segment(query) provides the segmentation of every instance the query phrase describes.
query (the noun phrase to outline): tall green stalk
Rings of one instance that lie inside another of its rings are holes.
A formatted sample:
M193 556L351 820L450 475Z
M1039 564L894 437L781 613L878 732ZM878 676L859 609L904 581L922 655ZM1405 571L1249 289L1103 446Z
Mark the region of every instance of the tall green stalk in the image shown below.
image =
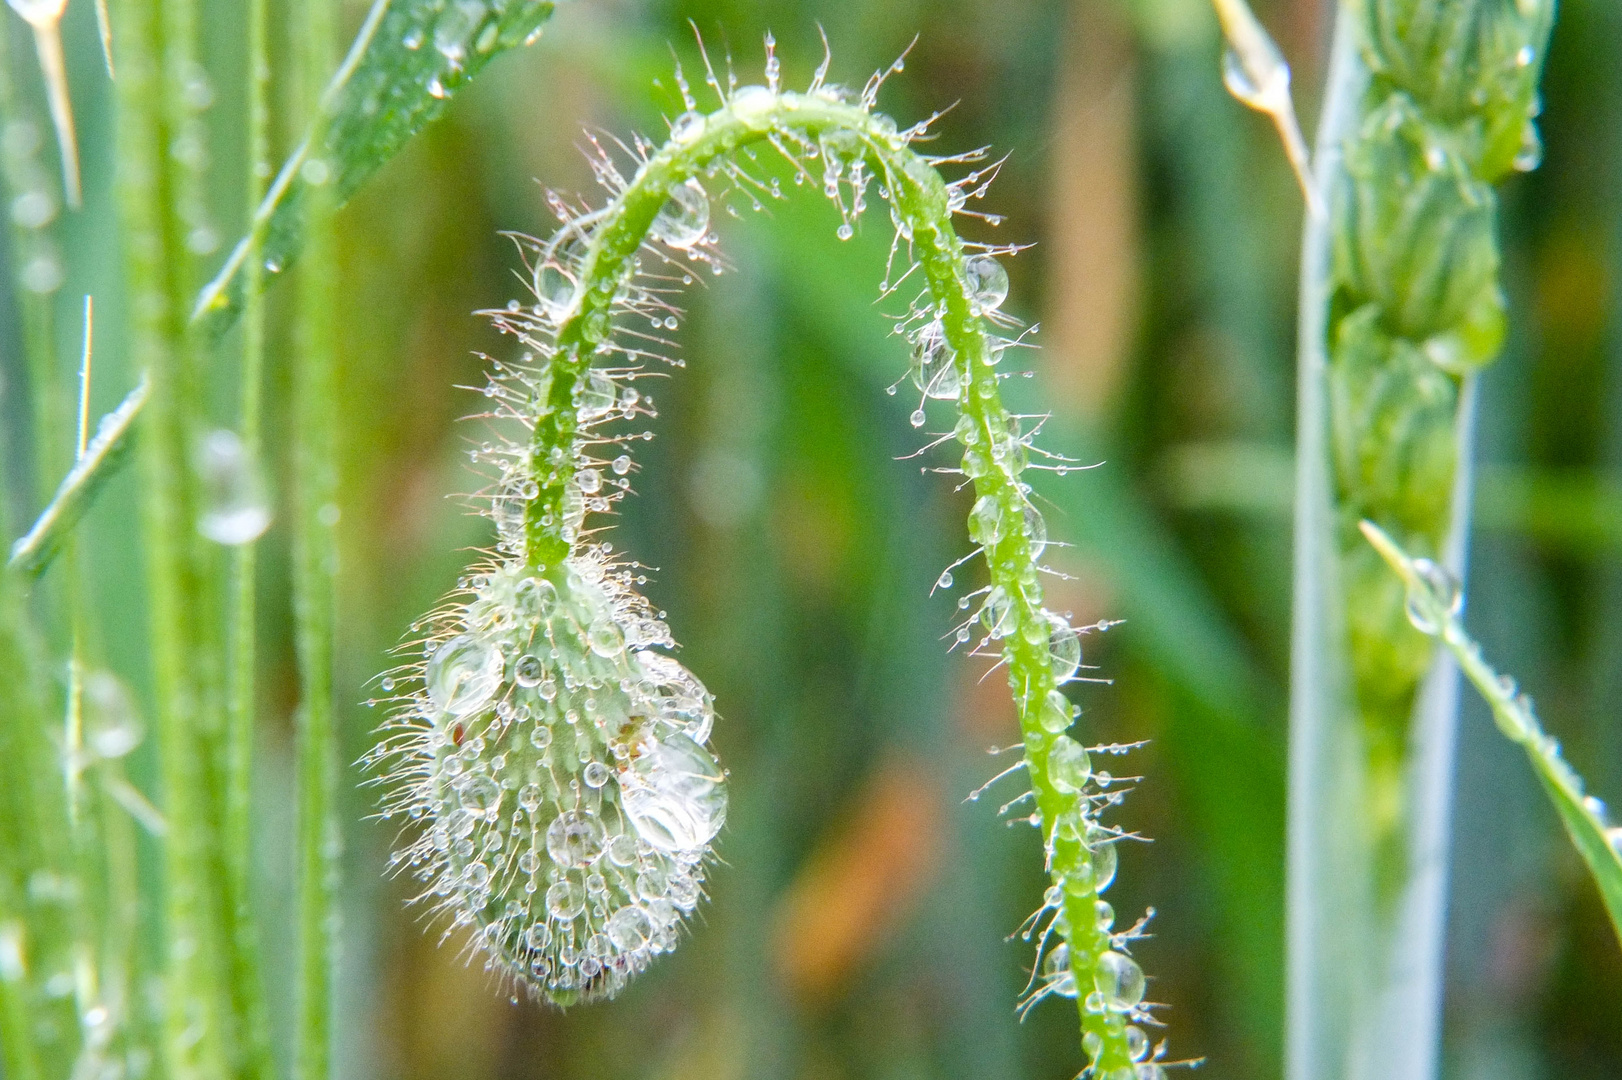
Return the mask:
M1504 330L1491 181L1536 163L1536 84L1553 15L1551 0L1354 0L1340 14L1314 181L1330 217L1309 221L1302 268L1292 741L1289 1076L1293 1079L1428 1077L1436 1069L1442 932L1456 672L1409 622L1402 588L1357 531L1359 519L1374 520L1408 550L1462 571L1467 525L1472 374L1496 356Z
M260 948L251 892L253 750L256 708L256 541L251 539L233 548L228 591L230 624L226 746L225 847L234 900L230 924L237 955L244 958L248 976L243 979L244 1076L267 1079L272 1073L265 1003L258 979ZM247 126L246 211L250 220L264 197L270 171L270 109L269 0L249 0L247 12ZM257 469L262 458L262 390L265 343L265 303L261 282L263 272L258 235L250 232L244 275L240 404L240 438L248 468Z
M122 0L115 8L116 87L120 106L118 175L130 310L128 342L133 367L146 371L151 385L148 419L141 439L151 638L164 809L169 826L165 846L165 1060L174 1080L228 1075L231 1056L229 1028L230 972L220 908L221 836L211 788L212 758L207 671L210 653L203 551L194 528L200 499L188 455L198 432L201 391L197 356L186 330L187 302L193 289L181 207L192 182L170 148L180 137L184 107L178 94L176 64L190 64L191 11L186 0Z
M298 298L297 357L294 369L294 599L301 698L297 721L297 770L298 964L294 1066L295 1080L323 1080L330 1075L339 837L334 805L338 777L333 707L333 640L338 507L335 444L337 399L336 366L336 249L332 218L335 202L333 161L311 156L300 169L310 194ZM335 63L335 5L328 0L304 0L297 9L303 109L316 134L309 145L323 145L323 92Z

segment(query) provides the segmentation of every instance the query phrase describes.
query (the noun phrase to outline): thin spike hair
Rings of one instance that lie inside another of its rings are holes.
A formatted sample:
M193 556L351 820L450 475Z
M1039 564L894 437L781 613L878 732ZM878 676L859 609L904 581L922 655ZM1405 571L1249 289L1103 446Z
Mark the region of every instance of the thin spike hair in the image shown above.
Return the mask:
M643 569L616 552L597 524L631 489L634 444L655 407L642 381L682 363L672 355L681 288L726 269L712 221L786 197L785 185L820 187L837 212L837 236L851 238L878 196L894 229L879 292L894 303L894 333L909 343L919 429L933 407L956 407L949 436L962 455L949 469L974 495L968 530L986 569L983 586L962 596L953 641L1005 671L1019 714L1026 791L1008 804L1039 829L1051 882L1038 915L1038 975L1020 1007L1051 996L1076 1000L1093 1078L1157 1080L1163 1067L1139 1025L1154 1022L1140 966L1128 955L1144 924L1117 933L1102 893L1114 879L1120 830L1100 818L1124 796L1122 781L1092 767L1088 749L1068 734L1078 711L1060 687L1082 677L1082 636L1110 624L1077 628L1042 605L1046 525L1022 476L1033 453L1061 474L1076 463L1032 446L1043 418L1011 415L1000 400L1005 358L1033 332L1002 310L1010 282L1001 261L1019 247L962 241L953 216L999 221L970 208L1001 167L982 150L942 157L917 153L934 119L903 129L877 109L877 94L903 57L853 91L828 81L828 51L805 92L783 89L774 40L766 37L765 84L739 85L729 60L721 77L700 43L704 81L717 106L704 112L678 60L674 78L683 106L662 143L587 135L587 155L608 199L600 206L549 193L559 226L548 239L517 237L530 294L487 316L517 344L512 359L489 359L488 415L501 435L471 452L492 476L478 503L495 524L496 544L403 648L408 661L382 678L392 712L371 758L385 791L381 813L408 826L393 866L422 883L418 899L453 928L466 927L491 968L513 985L562 1005L612 995L675 943L698 901L726 811L726 775L707 747L716 712L705 686L674 657L671 630L640 592ZM968 167L957 180L943 179L941 167Z

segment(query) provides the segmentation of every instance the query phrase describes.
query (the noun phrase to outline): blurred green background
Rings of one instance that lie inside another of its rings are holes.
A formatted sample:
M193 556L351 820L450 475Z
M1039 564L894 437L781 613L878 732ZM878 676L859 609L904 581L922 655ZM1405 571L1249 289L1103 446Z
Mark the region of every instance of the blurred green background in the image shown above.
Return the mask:
M1091 642L1088 662L1112 683L1080 687L1084 729L1094 742L1152 740L1118 770L1146 777L1115 820L1155 841L1126 846L1111 900L1124 918L1153 905L1155 937L1138 948L1178 1057L1203 1057L1210 1080L1278 1076L1282 1011L1282 912L1294 293L1301 201L1269 126L1224 95L1214 17L1203 0L864 0L654 3L580 0L562 5L539 43L497 61L341 214L343 494L339 679L346 761L361 756L380 717L362 704L392 645L454 580L489 531L454 495L479 487L464 452L480 435L476 350L507 347L474 312L519 295L518 258L500 230L547 231L542 186L594 195L581 131L660 134L678 111L671 52L696 69L691 21L754 82L772 30L791 85L805 83L830 39L834 80L858 84L918 39L879 105L905 125L941 107L939 153L988 145L1008 159L982 208L1008 220L964 225L969 238L1037 244L1012 262L1011 312L1042 325L1016 398L1027 412L1053 412L1044 445L1103 466L1039 485L1061 570L1051 607L1126 624ZM401 906L408 885L380 876L392 839L348 768L339 1062L343 1078L1066 1078L1082 1066L1074 1013L1062 1002L1014 1015L1033 950L1007 937L1036 905L1044 882L1037 836L995 817L1014 785L962 800L1000 767L983 751L1018 739L1001 681L945 649L953 602L929 587L965 551L966 501L947 478L920 474L908 395L882 392L906 370L905 349L873 306L890 230L875 217L847 244L822 198L799 196L720 224L732 272L691 289L680 341L689 366L654 394L662 412L617 544L659 571L649 588L722 711L713 743L732 774L732 806L708 903L690 940L613 1003L561 1013L519 1001ZM1469 622L1500 666L1516 673L1597 793L1622 800L1622 14L1610 0L1566 0L1547 67L1543 167L1502 190L1512 342L1484 379ZM1597 898L1522 762L1469 698L1460 747L1445 1027L1448 1078L1622 1077L1622 962ZM13 224L0 326L11 531L32 518L63 465L31 458L22 320L51 319L65 378L77 357L82 294L98 299L96 411L112 407L134 380L122 357L110 98L88 0L74 0L64 23L86 176L86 209L35 224L16 196L55 183L56 157L25 27L10 17L3 157ZM292 648L286 530L275 525L263 545L259 880L273 987L290 982ZM147 693L134 472L109 486L84 528L99 610L91 655ZM217 262L242 227L241 10L234 1L203 3ZM1257 7L1294 63L1300 112L1315 116L1332 3L1278 0ZM274 315L292 296L272 293L271 484L284 493L287 349ZM219 423L234 415L232 338L216 359ZM131 761L139 786L155 788L149 745Z

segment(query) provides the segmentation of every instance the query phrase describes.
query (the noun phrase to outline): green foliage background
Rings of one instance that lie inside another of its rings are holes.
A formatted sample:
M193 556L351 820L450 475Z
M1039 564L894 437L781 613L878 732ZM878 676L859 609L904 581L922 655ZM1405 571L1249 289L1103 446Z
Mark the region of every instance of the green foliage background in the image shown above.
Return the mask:
M344 760L359 758L379 717L359 704L405 626L451 584L487 525L446 496L476 487L466 460L479 350L503 347L474 311L519 295L506 228L543 234L551 224L537 184L590 193L580 129L658 134L679 109L669 49L695 67L689 20L753 82L766 30L776 33L790 84L808 79L827 29L837 79L854 84L920 38L880 106L905 123L957 101L940 126L943 153L989 144L1010 156L985 208L1008 218L991 236L1040 244L1012 263L1011 311L1043 324L1025 403L1055 413L1047 445L1106 465L1047 484L1048 526L1075 581L1051 606L1128 620L1088 654L1114 684L1083 689L1084 728L1099 741L1153 739L1129 770L1147 778L1119 819L1156 841L1126 847L1112 901L1123 916L1154 904L1156 938L1137 951L1168 1014L1175 1056L1205 1055L1210 1078L1277 1076L1282 1002L1284 688L1287 676L1293 286L1301 203L1269 128L1222 92L1215 21L1203 0L631 4L577 0L558 11L540 42L495 61L339 215L341 502L338 691ZM663 413L617 544L660 571L651 589L722 712L715 745L732 771L733 802L709 905L694 938L613 1003L560 1014L506 1000L495 981L422 932L381 870L392 837L373 822L354 767L341 784L346 835L337 1066L344 1078L1060 1077L1081 1067L1071 1009L1044 1005L1020 1027L1012 1010L1031 950L1005 942L1043 888L1036 836L995 822L997 796L959 801L997 768L982 750L1018 738L1001 686L943 649L952 604L928 592L940 569L963 553L964 499L912 463L911 399L881 392L905 370L903 348L871 306L889 230L873 227L842 244L822 199L800 196L721 226L736 271L693 288L681 339L690 366L657 395ZM1622 800L1622 49L1622 19L1605 0L1566 0L1544 77L1544 166L1503 189L1504 266L1513 327L1503 358L1483 375L1469 623L1490 654L1515 671L1595 792ZM1622 963L1598 899L1521 760L1466 695L1457 798L1446 1017L1447 1077L1622 1077ZM66 276L47 304L0 302L0 396L14 536L64 467L30 458L22 319L50 318L65 374L77 357L81 295L97 296L96 414L129 388L111 194L111 99L88 2L74 0L65 21L87 203L49 228ZM256 880L272 987L292 978L292 706L295 690L284 458L270 462L280 518L263 544ZM89 652L149 698L134 470L106 489L82 531L99 613ZM201 8L210 84L211 213L222 238L242 234L241 4L210 0ZM1331 8L1319 0L1257 5L1294 62L1301 114L1314 116ZM272 291L268 445L284 449L292 339L277 329L295 291ZM18 111L38 125L37 167L56 168L28 41L14 18L8 32ZM231 367L216 360L216 420L234 416ZM129 762L137 786L156 788L151 739ZM274 1044L289 1045L285 995L272 994ZM149 844L138 851L149 888L159 865ZM27 140L7 129L8 168ZM32 255L12 246L7 279ZM67 639L46 619L55 656Z

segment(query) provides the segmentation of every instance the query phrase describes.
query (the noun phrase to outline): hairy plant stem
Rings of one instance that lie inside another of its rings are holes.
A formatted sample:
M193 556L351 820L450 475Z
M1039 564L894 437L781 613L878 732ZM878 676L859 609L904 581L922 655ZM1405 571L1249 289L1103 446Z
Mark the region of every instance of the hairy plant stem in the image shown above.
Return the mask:
M294 1062L294 1080L325 1080L330 1075L339 837L334 807L338 773L333 697L337 498L335 446L338 386L336 380L336 248L332 217L335 206L332 162L311 158L301 170L311 183L298 304L294 400L295 427L294 588L297 652L301 690L297 722L297 781L298 952ZM303 0L298 9L304 111L316 132L311 145L321 145L323 91L335 63L336 5L328 0Z
M651 155L603 211L592 216L573 308L559 324L548 395L550 408L534 423L531 469L541 489L525 510L525 559L537 570L556 576L573 543L566 534L565 493L574 471L574 455L568 452L577 434L577 399L595 352L608 340L615 296L634 271L633 260L674 188L743 148L789 132L814 141L831 133L847 133L859 140L861 156L873 166L921 264L945 338L964 370L959 438L968 437L964 468L979 498L993 500L1004 521L1021 522L1027 501L1019 476L1024 460L1016 423L1001 402L986 329L965 285L964 248L952 224L948 186L934 167L908 148L888 120L824 95L783 92L710 113L698 133L668 143ZM1114 1080L1118 1070L1133 1070L1123 1012L1088 1007L1099 958L1110 950L1110 934L1098 924L1085 795L1059 790L1049 778L1048 755L1057 737L1039 719L1056 684L1048 645L1050 630L1030 541L1020 528L1010 528L985 549L991 585L1009 599L1001 647L1024 738L1024 762L1034 793L1051 879L1064 893L1058 927L1067 944L1093 1075Z

